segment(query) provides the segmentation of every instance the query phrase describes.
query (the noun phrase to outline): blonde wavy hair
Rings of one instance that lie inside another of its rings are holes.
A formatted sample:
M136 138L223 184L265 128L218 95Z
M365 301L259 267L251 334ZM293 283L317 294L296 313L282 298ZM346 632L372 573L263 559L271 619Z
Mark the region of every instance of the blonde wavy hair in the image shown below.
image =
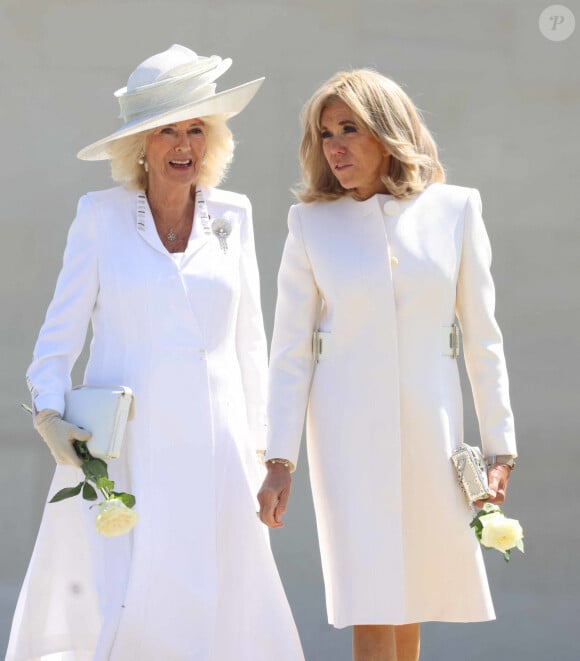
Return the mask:
M353 113L356 122L367 129L386 148L390 155L388 171L380 178L390 194L400 199L408 198L421 191L431 182L445 182L444 170L438 158L437 147L418 110L403 89L390 79L371 69L359 69L348 72L338 72L322 85L312 96L303 109L302 118L303 135L300 147L300 160L302 168L302 182L293 192L302 202L329 201L347 195L356 196L355 192L343 188L332 172L323 153L320 120L323 110L334 101L339 100L345 103Z
M225 115L213 115L199 118L204 124L206 128L206 144L205 153L198 180L199 185L205 188L217 186L225 177L234 155L234 142L232 133L227 124ZM112 179L130 190L147 190L147 174L139 161L145 150L146 138L154 129L113 141L108 148Z

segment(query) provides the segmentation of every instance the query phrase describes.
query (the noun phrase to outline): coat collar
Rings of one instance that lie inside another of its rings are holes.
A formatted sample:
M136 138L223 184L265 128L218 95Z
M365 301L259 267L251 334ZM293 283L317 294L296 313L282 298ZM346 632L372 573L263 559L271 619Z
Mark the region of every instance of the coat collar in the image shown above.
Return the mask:
M377 194L363 201L358 201L347 195L336 202L342 204L346 212L357 217L366 217L378 213L386 217L397 217L401 215L408 204L410 200L397 200L394 196L385 194Z

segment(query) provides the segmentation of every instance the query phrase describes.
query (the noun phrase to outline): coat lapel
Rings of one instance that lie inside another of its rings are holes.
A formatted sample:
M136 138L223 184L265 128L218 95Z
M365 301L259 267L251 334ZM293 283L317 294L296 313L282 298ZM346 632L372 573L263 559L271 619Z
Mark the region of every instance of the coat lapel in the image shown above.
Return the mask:
M208 229L211 224L211 219L207 205L207 191L202 189L201 194L196 194L196 199L194 215L194 220L189 242L186 248L183 263L183 265L199 253L202 249L206 247L211 236L211 231Z
M160 240L148 202L145 192L140 191L136 194L135 201L135 215L136 229L140 236L155 250L163 254L169 254Z

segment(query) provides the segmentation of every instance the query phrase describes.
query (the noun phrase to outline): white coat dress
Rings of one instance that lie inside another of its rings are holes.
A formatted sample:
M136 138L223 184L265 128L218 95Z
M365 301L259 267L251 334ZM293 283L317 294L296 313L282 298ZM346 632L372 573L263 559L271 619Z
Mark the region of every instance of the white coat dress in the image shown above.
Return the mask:
M449 455L463 441L461 393L457 361L442 349L442 338L457 316L463 333L464 352L486 455L516 453L501 332L494 318L495 293L490 271L491 254L477 190L435 183L411 199L402 201L380 194L362 202L346 197L327 203L298 204L290 209L288 235L279 272L278 297L270 363L268 457L284 457L296 464L306 409L308 455L330 624L340 627L356 624L399 624L426 621L481 621L495 617L481 552L469 523L472 516L456 481ZM317 326L322 332L322 353L315 363L311 337Z
M50 655L50 661L112 660L169 661L262 661L303 659L297 632L272 556L265 527L257 520L255 497L262 476L254 451L264 447L266 352L250 206L247 197L215 189L203 190L211 219L224 218L232 225L225 253L215 235L205 234L196 220L184 255L171 255L161 243L144 194L117 188L83 196L69 233L62 271L27 374L36 409L51 408L62 412L71 369L82 348L89 320L94 331L84 382L97 385L127 384L136 392L135 411L120 459L109 462L109 471L118 488L134 493L139 520L131 534L112 539L101 538L94 529L95 511L79 498L46 506L36 544L14 618L7 660L28 661ZM80 480L80 469L58 466L49 495Z

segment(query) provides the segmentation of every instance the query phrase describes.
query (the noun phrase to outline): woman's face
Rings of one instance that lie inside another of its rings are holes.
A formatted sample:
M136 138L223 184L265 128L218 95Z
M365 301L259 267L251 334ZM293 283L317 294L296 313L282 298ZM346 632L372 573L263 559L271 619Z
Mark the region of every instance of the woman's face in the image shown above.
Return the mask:
M359 199L366 199L377 193L388 193L380 177L387 172L389 155L384 146L365 128L357 123L350 108L341 100L335 100L325 107L321 115L321 136L323 152L332 172L343 188L355 191Z
M149 187L165 188L175 186L190 186L196 183L199 176L206 144L206 137L207 127L201 119L193 119L162 126L153 130L146 138L145 154L148 165L148 183Z

